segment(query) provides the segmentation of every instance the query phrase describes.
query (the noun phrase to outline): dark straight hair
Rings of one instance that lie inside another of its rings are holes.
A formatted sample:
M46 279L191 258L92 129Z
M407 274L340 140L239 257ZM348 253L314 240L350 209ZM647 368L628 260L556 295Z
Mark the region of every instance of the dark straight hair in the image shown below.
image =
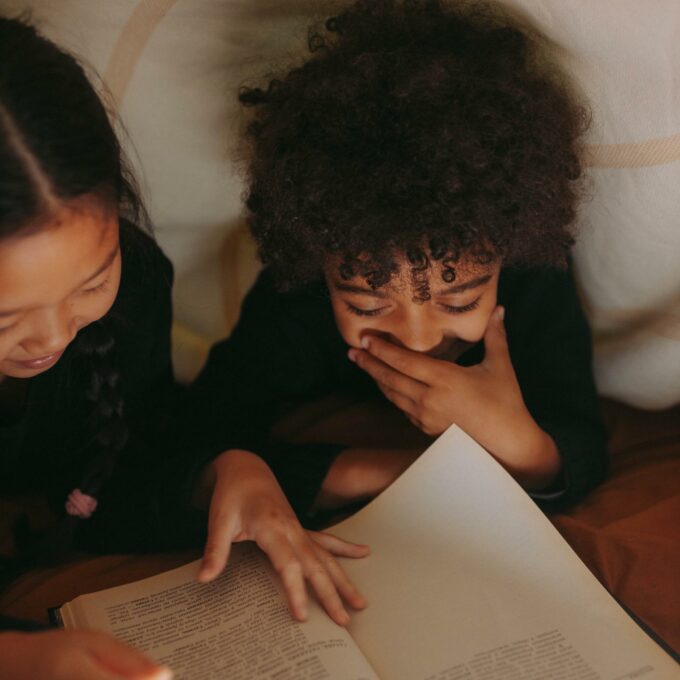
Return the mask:
M148 221L134 181L128 170L106 109L76 58L45 38L25 19L0 18L0 240L29 234L43 228L62 205L82 199L116 209L120 216L148 228ZM87 445L87 461L80 480L73 483L84 494L96 498L113 469L118 455L127 440L127 428L124 417L120 375L115 360L115 342L112 327L116 322L115 305L111 313L81 330L72 345L79 362L87 365L89 384L85 396L92 404L92 432ZM55 556L71 544L80 519L65 513L57 530L32 547L31 560Z

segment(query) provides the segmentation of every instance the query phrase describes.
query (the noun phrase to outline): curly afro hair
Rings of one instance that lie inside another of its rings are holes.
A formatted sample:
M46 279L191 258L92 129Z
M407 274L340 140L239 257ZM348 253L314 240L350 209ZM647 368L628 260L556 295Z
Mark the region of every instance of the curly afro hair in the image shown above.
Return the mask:
M576 102L556 68L546 61L537 36L517 27L488 7L461 2L449 7L438 0L361 0L325 24L325 30L310 33L311 58L265 88L242 88L240 102L255 108L246 134L250 145L248 207L250 227L264 264L269 265L283 290L321 277L330 257L339 257L341 277L363 276L371 287L383 286L398 271L405 255L420 283L434 260L442 262L445 280L456 278L454 265L462 256L482 264L500 259L504 265L564 265L573 240L571 230L581 192L580 139L588 124L588 111Z

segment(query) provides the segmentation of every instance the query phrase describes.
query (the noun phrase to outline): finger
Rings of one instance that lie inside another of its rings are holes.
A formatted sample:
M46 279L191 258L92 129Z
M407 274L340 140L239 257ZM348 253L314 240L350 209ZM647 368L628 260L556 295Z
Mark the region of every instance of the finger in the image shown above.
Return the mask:
M387 399L402 411L408 415L416 416L417 404L411 399L391 388L385 385L378 383L380 389Z
M122 674L103 668L97 659L87 656L84 658L78 658L76 663L73 668L69 668L67 676L58 674L57 677L62 677L66 680L122 680L125 678L136 679L136 675L130 675Z
M105 673L103 677L128 678L151 680L167 680L173 676L169 668L155 664L141 652L128 646L112 637L104 634L88 634L87 643L88 658L97 669L100 674Z
M367 605L367 601L357 589L335 558L319 545L316 543L315 550L317 554L317 558L323 565L331 579L336 590L342 599L355 609L364 609Z
M392 367L371 355L368 351L358 350L354 348L348 351L350 357L358 366L364 370L377 382L409 398L416 403L419 400L427 386L423 383L403 373L401 373Z
M122 672L112 671L102 667L97 659L85 657L85 659L79 660L76 668L69 669L68 680L170 680L174 677L172 671L166 666L160 667L156 666L154 670L150 671L134 672Z
M335 584L324 563L320 558L314 543L304 532L296 541L296 551L300 558L304 571L304 576L309 582L319 601L333 621L342 626L348 625L350 619L349 615L345 609Z
M236 520L232 517L228 517L222 513L210 513L208 525L208 533L202 561L197 578L200 583L207 583L217 578L227 565L231 549L232 542L236 535Z
M310 531L308 533L316 543L333 555L354 558L361 558L367 556L370 552L369 545L352 543L331 534L323 532L316 532Z
M423 426L420 420L413 416L407 413L406 414L406 415L409 421L417 428L422 431L423 430Z
M505 308L501 306L497 306L491 316L484 336L485 352L485 363L492 363L505 362L509 361L509 352L504 323Z
M267 555L275 570L280 576L292 615L299 621L305 621L307 617L307 594L305 585L302 565L286 536L276 532L260 535L257 541L258 545Z
M428 385L432 384L441 370L442 361L404 347L400 347L377 336L364 335L361 341L362 347L374 357L398 372Z

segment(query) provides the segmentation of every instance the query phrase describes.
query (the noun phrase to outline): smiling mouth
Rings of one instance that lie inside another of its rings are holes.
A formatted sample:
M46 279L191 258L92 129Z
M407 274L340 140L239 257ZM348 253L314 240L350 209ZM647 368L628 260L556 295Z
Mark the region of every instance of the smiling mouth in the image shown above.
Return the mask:
M30 360L24 361L14 361L15 364L25 369L32 370L48 368L57 362L64 352L64 350L59 351L45 356Z

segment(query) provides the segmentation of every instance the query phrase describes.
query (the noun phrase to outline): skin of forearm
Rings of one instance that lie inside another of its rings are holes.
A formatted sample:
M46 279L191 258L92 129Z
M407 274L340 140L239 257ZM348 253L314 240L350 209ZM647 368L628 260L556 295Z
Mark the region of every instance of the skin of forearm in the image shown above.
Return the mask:
M315 502L315 507L319 509L331 509L376 496L399 477L421 454L423 450L377 449L347 449L338 456L330 468ZM494 427L487 421L480 429L484 434L476 438L516 480L522 487L529 491L544 489L554 481L561 469L561 459L553 439L539 427L527 412L506 428Z
M515 479L526 491L537 491L548 487L556 478L561 470L561 458L554 440L546 432L541 429L528 413L504 425L490 419L480 430L481 434L478 438L471 434Z
M422 453L422 449L346 449L339 454L331 466L323 482L314 507L321 509L337 508L355 502L372 498L382 491L399 477L418 457Z

